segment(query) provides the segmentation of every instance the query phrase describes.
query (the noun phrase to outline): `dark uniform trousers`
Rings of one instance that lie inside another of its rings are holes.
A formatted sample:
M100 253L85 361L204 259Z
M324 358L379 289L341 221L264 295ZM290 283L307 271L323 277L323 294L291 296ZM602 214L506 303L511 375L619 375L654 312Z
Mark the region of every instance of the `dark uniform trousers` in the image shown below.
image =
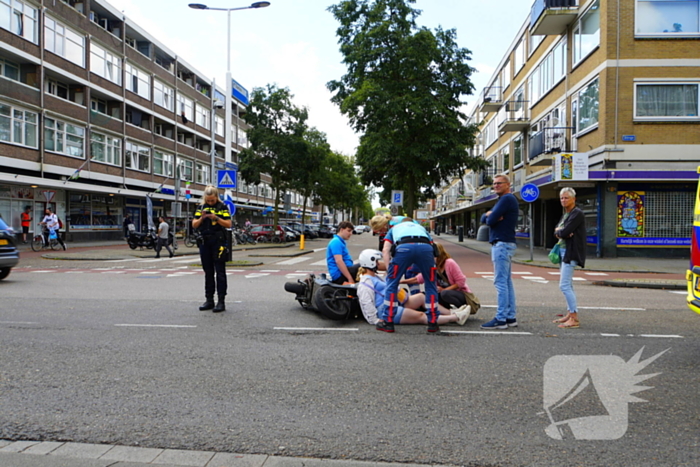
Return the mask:
M226 253L222 250L223 246L223 242L218 239L216 235L205 235L199 248L202 266L205 273L205 296L210 297L216 295L226 295L227 291L226 262Z

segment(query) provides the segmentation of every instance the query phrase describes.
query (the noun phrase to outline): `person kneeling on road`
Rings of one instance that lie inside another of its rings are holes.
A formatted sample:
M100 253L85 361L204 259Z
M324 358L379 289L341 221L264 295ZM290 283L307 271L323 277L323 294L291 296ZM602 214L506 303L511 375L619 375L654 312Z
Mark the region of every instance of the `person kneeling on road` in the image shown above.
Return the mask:
M364 317L369 324L376 325L383 322L378 315L378 308L382 308L387 285L385 281L376 275L381 255L380 251L368 249L361 252L359 260L359 281L357 294ZM397 306L394 318L394 322L398 324L428 324L428 318L425 312L416 309L425 303L425 296L421 293L412 295ZM464 326L471 312L466 304L465 306L451 311L439 305L440 314L437 324L457 323ZM392 329L386 332L393 332Z

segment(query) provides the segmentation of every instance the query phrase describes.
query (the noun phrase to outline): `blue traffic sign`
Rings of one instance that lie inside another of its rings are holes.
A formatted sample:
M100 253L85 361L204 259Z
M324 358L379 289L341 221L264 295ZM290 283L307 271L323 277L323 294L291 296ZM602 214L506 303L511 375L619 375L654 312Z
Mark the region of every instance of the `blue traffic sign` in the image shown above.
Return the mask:
M531 183L529 183L524 185L521 189L521 195L523 200L529 203L533 202L538 199L539 195L539 190L537 186Z
M218 173L218 185L217 183L218 188L225 188L236 189L237 185L237 170L219 170Z
M230 195L226 195L226 199L225 197L224 203L228 208L231 216L234 216L236 211L235 203L234 203L232 198Z

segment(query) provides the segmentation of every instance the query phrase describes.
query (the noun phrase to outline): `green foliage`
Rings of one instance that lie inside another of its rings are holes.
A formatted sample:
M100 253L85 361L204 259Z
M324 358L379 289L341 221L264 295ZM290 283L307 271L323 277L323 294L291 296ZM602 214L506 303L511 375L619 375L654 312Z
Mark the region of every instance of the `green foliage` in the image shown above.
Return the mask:
M248 131L249 148L241 150L239 167L242 178L248 183L260 183L260 173L268 173L272 179L271 184L276 194L275 205L279 207L282 194L296 185L298 178L298 168L301 161L306 160L309 148L304 138L307 127L308 111L304 108L298 108L292 102L292 95L287 88L280 88L268 84L266 88L254 88L247 112L243 118L251 127ZM274 224L278 225L278 211L274 210Z
M354 129L362 134L356 160L360 168L361 182L366 185L373 184L389 192L393 189L404 189L407 212L412 212L421 196L431 196L432 188L467 169L481 170L484 160L468 156L466 149L475 144L476 125L467 125L460 96L472 94L473 86L470 80L473 69L467 64L471 51L457 46L455 31L438 28L434 31L415 25L420 11L409 7L416 0L345 0L329 8L340 24L337 33L347 72L341 79L329 82L327 86L333 94L332 100L349 119Z

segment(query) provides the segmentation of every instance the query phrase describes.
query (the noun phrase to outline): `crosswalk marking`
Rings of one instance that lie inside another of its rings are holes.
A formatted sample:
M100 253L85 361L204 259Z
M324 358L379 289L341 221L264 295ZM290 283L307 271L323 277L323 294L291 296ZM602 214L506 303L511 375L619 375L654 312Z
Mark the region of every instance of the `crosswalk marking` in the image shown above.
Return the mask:
M269 273L252 273L245 276L246 279L256 278L260 277L264 277L269 275Z
M327 262L326 262L325 258L324 260L318 261L315 262L310 264L310 266L325 266Z
M298 257L278 262L275 264L282 265L290 265L307 261L311 259L311 257L305 256L301 256L303 257Z
M524 279L537 281L541 281L545 280L544 277L536 276L527 276L522 278Z
M529 275L533 273L527 272L520 272L512 271L512 274L523 275Z
M39 270L37 271L31 271L29 272L36 273L52 273L56 271L48 270Z
M585 275L594 276L608 276L609 274L601 272L584 272Z

